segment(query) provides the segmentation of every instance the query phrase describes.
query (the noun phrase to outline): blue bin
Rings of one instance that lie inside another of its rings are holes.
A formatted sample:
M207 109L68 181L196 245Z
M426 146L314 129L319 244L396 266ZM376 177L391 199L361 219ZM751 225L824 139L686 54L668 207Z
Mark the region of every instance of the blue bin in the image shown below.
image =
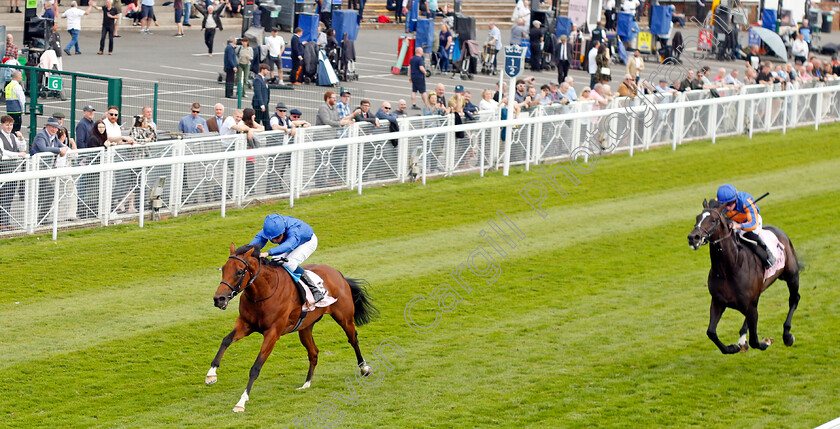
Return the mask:
M429 19L418 19L416 27L415 47L422 47L425 52L430 52L434 44L434 21Z
M358 13L356 10L348 10L333 10L332 15L332 27L335 31L335 37L340 44L343 40L344 34L348 34L349 40L356 40L359 32Z
M634 14L622 12L618 13L617 28L617 32L618 36L625 40L632 40L632 31L634 20Z
M668 34L671 28L672 10L672 5L657 5L652 7L650 26L651 34L658 35Z
M762 27L770 30L776 32L776 10L768 9L764 9L762 17Z
M300 39L303 42L317 41L318 33L319 19L318 15L310 14L298 14L298 26L304 31Z

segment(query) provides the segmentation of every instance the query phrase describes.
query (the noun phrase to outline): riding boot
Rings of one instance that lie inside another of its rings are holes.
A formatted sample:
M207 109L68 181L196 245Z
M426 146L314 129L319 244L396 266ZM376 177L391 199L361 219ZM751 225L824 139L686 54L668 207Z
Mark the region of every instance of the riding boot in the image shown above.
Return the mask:
M763 262L765 270L769 269L771 267L775 264L776 260L775 256L771 250L763 240L760 240L760 245L766 254L766 258L763 258L762 262Z
M320 301L324 298L324 293L318 288L317 288L316 284L309 276L305 271L300 277L303 283L307 285L312 293L315 304Z

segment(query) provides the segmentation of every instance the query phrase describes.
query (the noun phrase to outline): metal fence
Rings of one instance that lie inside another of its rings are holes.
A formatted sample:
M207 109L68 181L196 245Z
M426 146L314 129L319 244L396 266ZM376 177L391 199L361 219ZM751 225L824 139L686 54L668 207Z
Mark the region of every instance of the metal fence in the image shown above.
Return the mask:
M480 112L475 121L455 126L453 115L399 118L399 132L391 132L384 122L379 128L364 122L341 128L322 126L299 128L293 137L282 132L259 133L254 144L247 143L245 135L217 136L134 145L123 145L74 151L62 160L49 153L0 161L0 236L15 236L52 230L54 239L60 230L136 220L141 227L150 213L176 216L185 211L220 208L223 217L228 208L281 199L293 205L295 200L309 194L341 190L358 190L374 185L417 181L463 173L483 173L487 170L554 161L583 153L584 158L607 152L632 152L666 144L675 148L685 141L759 132L840 120L840 87L834 82L812 88L768 91L768 87L745 87L737 97L731 90L721 91L719 99L697 92L659 98L653 107L643 97L614 99L606 108L598 109L589 101L562 106L543 106L503 121L499 111ZM162 205L157 212L150 209L152 196L161 178L165 185L156 191Z

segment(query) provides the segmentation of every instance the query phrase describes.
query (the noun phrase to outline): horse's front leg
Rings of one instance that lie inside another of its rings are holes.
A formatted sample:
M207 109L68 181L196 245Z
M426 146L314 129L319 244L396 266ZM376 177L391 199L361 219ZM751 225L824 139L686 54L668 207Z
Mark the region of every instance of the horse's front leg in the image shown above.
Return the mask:
M224 338L207 374L205 380L205 384L214 384L217 380L217 376L216 371L220 364L222 357L229 346L234 342L249 335L251 332L250 325L240 318L237 318L234 329Z
M235 412L245 412L245 404L249 399L249 395L254 382L258 377L263 365L272 351L279 336L279 330L273 329L264 333L264 340L262 344L261 349L255 362L250 369L248 384L239 401L232 410Z
M716 332L717 326L726 307L721 303L718 302L714 299L712 299L710 310L710 322L707 331L707 335L718 347L723 354L732 354L740 351L740 347L738 344L724 345L720 340Z
M757 329L758 312L757 311L757 302L748 305L746 309L746 319L749 331L749 343L750 347L759 349L760 350L764 350L773 343L773 338L766 338L761 341L758 340Z

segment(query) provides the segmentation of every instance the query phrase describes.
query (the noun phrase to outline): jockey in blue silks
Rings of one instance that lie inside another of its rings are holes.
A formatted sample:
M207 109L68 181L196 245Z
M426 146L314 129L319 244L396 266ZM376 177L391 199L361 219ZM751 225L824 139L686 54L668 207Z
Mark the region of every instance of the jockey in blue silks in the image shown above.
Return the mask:
M725 184L720 187L717 192L717 201L726 207L726 214L733 222L732 226L755 252L761 259L765 269L769 269L775 262L775 257L759 234L762 229L762 218L752 196L745 192L739 192L733 185Z
M322 292L317 288L315 283L299 265L316 250L318 241L312 227L306 223L294 217L272 214L265 217L263 228L257 234L250 244L257 245L261 248L269 241L279 245L266 252L260 253L260 257L269 257L275 261L282 262L297 283L302 279L312 292L316 303L325 297Z

